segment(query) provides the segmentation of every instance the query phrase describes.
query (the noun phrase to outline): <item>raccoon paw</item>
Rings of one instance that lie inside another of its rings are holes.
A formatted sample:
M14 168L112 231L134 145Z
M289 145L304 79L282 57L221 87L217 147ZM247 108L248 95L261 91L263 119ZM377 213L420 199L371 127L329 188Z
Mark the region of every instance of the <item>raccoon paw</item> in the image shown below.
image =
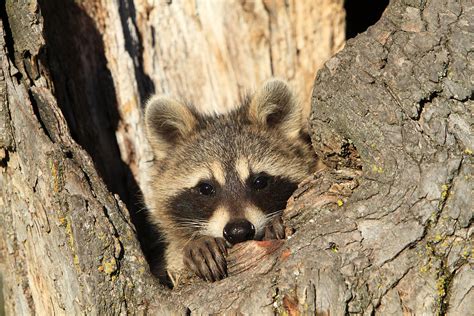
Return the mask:
M222 238L216 238L205 236L198 239L190 241L184 248L184 265L202 279L213 282L222 279L227 276L227 265L225 257L227 254L227 250L225 244L225 240Z
M281 216L277 216L266 226L263 238L261 239L265 240L284 239L285 237L285 229Z

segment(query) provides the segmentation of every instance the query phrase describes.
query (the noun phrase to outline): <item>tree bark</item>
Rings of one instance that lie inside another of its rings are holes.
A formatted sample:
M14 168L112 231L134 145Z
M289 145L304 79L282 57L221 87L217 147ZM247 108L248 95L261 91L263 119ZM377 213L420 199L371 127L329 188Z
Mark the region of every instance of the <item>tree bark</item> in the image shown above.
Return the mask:
M331 310L332 304L338 301L349 313L412 314L420 315L433 314L468 315L474 310L473 234L472 179L472 148L473 64L470 57L473 47L473 5L468 1L433 0L427 2L393 1L379 22L347 45L343 52L331 59L319 73L313 93L313 108L311 122L312 140L317 153L332 167L345 165L354 145L359 154L363 172L357 188L341 210L329 216L319 213L314 219L313 233L312 251L322 248L325 242L334 242L339 246L331 268L337 275L330 283L320 282L316 292L320 292L327 286L335 283L345 292L346 303L331 299L323 310Z
M160 297L160 307L169 311L179 311L179 306L167 302L167 294L162 287L157 286L147 269L126 208L116 195L110 194L98 175L88 154L71 138L69 129L49 85L50 78L41 52L44 45L40 32L41 20L36 6L29 7L24 3L10 2L6 12L12 16L17 15L17 19L8 19L12 24L5 26L3 18L0 27L1 85L2 95L0 117L2 161L0 231L0 266L5 313L16 315L34 314L47 315L51 314L90 313L96 314L146 311L149 300L156 296ZM7 36L5 28L11 32Z
M0 212L0 271L7 314L49 313L186 313L335 314L434 314L467 315L474 309L474 285L472 231L472 135L473 64L468 61L473 49L473 6L467 0L392 1L380 21L363 34L348 42L345 48L325 64L314 83L310 130L314 149L328 167L303 183L289 202L284 214L289 237L286 241L248 242L233 248L228 259L231 277L211 284L193 280L172 291L158 284L149 272L125 203L132 209L136 198L126 190L143 181L138 171L149 158L140 126L140 103L152 90L182 95L209 109L221 104L234 104L241 89L272 75L292 78L302 91L321 59L310 56L321 43L313 31L319 27L318 13L296 1L226 2L215 8L197 0L193 5L157 4L155 8L142 1L67 2L59 1L8 1L2 14L0 41L0 146L2 198ZM181 34L182 41L169 46L163 40ZM329 43L325 55L335 52L342 43ZM232 28L234 21L245 21L242 33ZM341 36L324 28L325 39ZM309 15L314 24L305 25L301 17ZM263 26L252 26L253 21L264 21ZM204 67L189 71L190 64ZM226 32L237 35L228 40ZM328 1L335 6L342 1Z

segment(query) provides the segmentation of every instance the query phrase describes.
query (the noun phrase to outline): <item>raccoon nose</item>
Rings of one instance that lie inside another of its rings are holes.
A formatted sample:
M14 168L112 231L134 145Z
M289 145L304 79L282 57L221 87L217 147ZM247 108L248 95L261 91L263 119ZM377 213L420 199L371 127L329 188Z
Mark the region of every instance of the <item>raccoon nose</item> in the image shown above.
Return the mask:
M228 242L232 244L236 244L244 241L253 239L255 236L255 229L254 225L247 220L243 219L238 220L227 223L223 230L223 234L225 238Z

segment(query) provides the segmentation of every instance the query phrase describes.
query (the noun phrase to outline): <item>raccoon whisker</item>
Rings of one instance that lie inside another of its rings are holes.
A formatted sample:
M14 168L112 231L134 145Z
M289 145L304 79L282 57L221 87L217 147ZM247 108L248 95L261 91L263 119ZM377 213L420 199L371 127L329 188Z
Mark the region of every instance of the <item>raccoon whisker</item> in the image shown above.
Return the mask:
M196 239L196 237L200 235L201 231L197 231L195 232L191 235L191 239Z
M202 221L203 222L189 221L179 221L179 223L178 225L186 226L201 227L202 227L206 225L206 222Z
M270 220L271 220L276 217L282 214L282 210L278 210L278 211L273 212L265 215L266 218Z
M208 222L206 220L202 220L189 218L182 218L178 220L181 222L187 222L200 223L204 223Z
M274 216L282 213L284 211L282 210L279 210L266 214L268 216Z
M205 222L206 221L195 220L193 219L183 218L181 219L175 219L175 222L178 224L204 224Z
M282 214L282 211L280 210L273 212L265 215L264 222L264 226L271 222L274 218L276 218Z
M177 226L174 228L179 229L184 231L189 230L187 231L192 230L201 230L202 228L202 226L194 225L180 225L182 226Z
M204 223L198 223L190 221L185 223L181 222L176 224L175 228L184 231L195 231L199 232L203 230L205 226Z
M192 235L191 233L191 236L186 240L184 244L186 245L186 244L195 239L196 239L196 237L200 236L201 232L202 231L195 231L195 233L194 231Z
M148 208L145 206L136 211L136 214L138 214L144 211L149 210L153 210L149 208Z
M181 223L187 224L189 223L202 224L206 222L204 221L200 221L189 219L180 219L176 222Z
M179 234L181 233L182 234L186 236L187 235L189 235L190 231L193 231L187 242L190 240L195 239L195 237L201 234L202 229L198 227L192 228L194 227L179 227L175 226L174 229L175 232Z
M194 223L191 222L187 223L180 223L181 226L185 226L186 227L191 226L196 227L200 227L204 226L203 224L199 223Z

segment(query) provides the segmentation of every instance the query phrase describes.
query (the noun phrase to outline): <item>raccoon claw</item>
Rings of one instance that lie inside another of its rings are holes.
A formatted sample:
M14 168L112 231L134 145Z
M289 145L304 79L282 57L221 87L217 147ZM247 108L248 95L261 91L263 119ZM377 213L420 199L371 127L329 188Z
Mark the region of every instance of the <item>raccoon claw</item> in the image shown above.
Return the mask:
M266 226L264 236L263 235L263 240L285 239L285 229L281 216L277 216Z
M184 249L184 263L187 268L203 279L213 282L222 279L227 276L227 265L225 257L227 254L227 250L225 244L225 240L222 238L215 238L206 236L189 242Z

